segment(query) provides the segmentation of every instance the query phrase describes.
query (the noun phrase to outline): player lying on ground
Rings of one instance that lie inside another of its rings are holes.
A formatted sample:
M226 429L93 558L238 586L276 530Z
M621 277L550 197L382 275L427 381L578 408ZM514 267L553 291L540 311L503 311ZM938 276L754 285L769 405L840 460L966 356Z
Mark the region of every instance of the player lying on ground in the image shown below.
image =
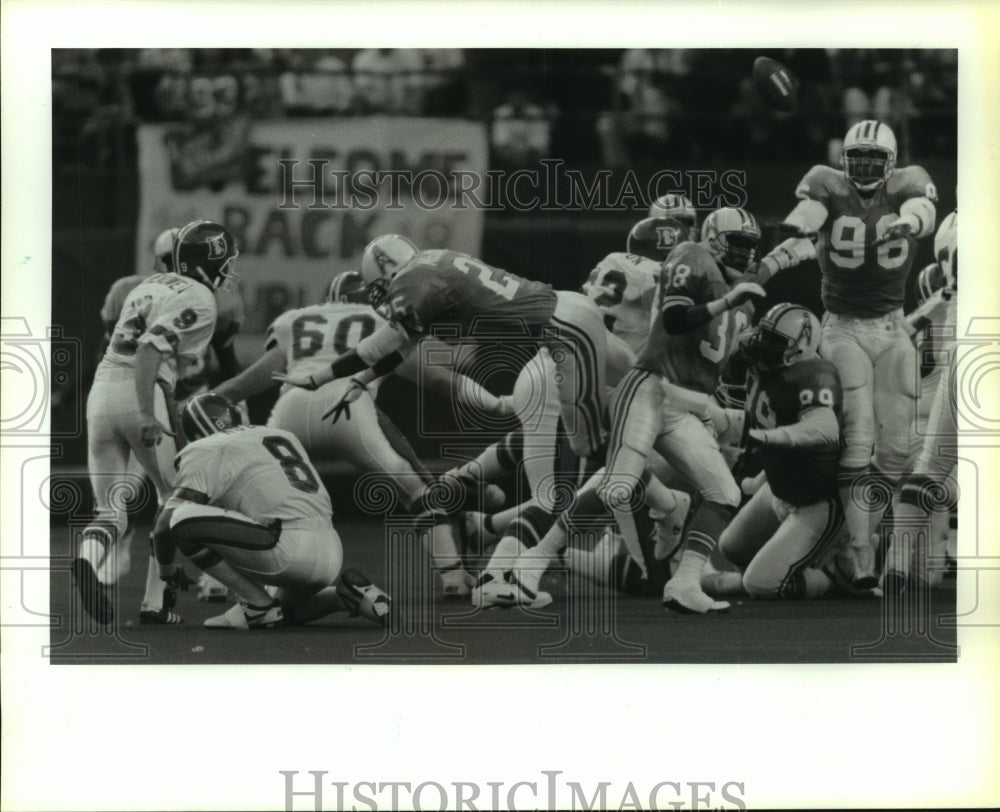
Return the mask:
M906 280L916 252L916 239L934 233L937 192L927 172L919 166L896 168L897 144L891 128L876 120L866 120L852 126L845 136L841 171L821 165L811 168L795 190L800 201L784 221L798 234L776 247L762 263L774 270L799 264L804 258L817 257L822 275L823 331L820 351L838 370L844 389L844 447L840 463L840 488L851 544L842 566L852 569L855 586L869 588L877 584L871 537L889 500L872 501L870 491L893 490L908 463L917 386L915 354L902 312ZM872 477L884 484L883 489L870 487ZM809 237L819 233L819 242L815 250Z
M663 588L664 606L682 611L701 612L725 610L729 604L714 601L700 590L700 573L720 534L740 502L740 493L713 435L702 421L713 411L721 411L712 398L736 335L750 323L750 299L765 295L758 285L739 281L751 261L760 233L753 217L740 209L720 209L705 219L701 243L683 242L672 250L664 266L649 340L634 369L623 379L615 392L607 470L596 490L605 507L613 512L629 553L642 564L641 540L632 515L641 501L647 462L653 448L700 491L703 500L691 523L678 570ZM535 605L550 598L538 594L540 576L567 544L567 533L574 521L592 525L599 514L592 500L580 498L573 515L564 513L538 546L521 555L506 583L484 587L483 605Z
M389 609L388 596L355 570L341 572L343 553L340 537L333 525L331 500L300 442L292 433L269 427L244 425L238 409L222 395L210 393L195 396L184 409L181 422L188 443L176 458L177 474L174 489L157 520L153 534L159 571L173 603L176 599L177 550L225 585L239 600L228 612L204 621L207 627L225 629L255 629L310 622L337 611L349 611L384 625Z
M434 566L440 573L445 597L453 598L468 597L474 578L463 568L453 535L449 511L425 507L425 495L436 483L401 432L375 404L381 378L360 386L350 379L338 379L312 391L285 385L266 425L293 432L313 459L345 461L361 472L385 474L400 496L402 507L421 528L431 524L428 548L432 553ZM275 375L306 376L326 370L387 322L369 306L360 274L348 271L332 279L326 302L284 312L268 329L265 354L240 375L219 385L215 391L234 401L245 399L277 385ZM467 377L437 365L419 364L416 352L394 370L396 374L487 414L504 416L505 404ZM482 507L473 495L459 507ZM343 403L342 410L330 416L332 404ZM349 402L342 399L349 389L354 391Z
M175 238L173 260L176 272L155 274L142 281L126 297L106 352L96 372L87 403L88 445L88 468L95 493L96 517L86 528L73 566L74 580L87 613L103 624L114 620L113 600L110 588L130 566L125 506L114 505L114 491L128 470L130 456L134 456L153 483L161 506L173 486L176 427L172 391L181 369L204 354L216 326L216 291L233 282L233 263L238 253L233 237L221 224L198 220L183 227ZM140 610L141 624L177 623L181 619L163 605L163 586L158 577L155 559L150 555L145 591Z

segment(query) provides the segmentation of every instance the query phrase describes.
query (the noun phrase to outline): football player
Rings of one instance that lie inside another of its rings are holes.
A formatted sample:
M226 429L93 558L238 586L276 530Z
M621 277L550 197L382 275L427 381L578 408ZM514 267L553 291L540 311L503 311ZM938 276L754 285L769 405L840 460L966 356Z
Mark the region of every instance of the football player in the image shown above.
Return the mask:
M234 376L240 371L240 364L235 352L235 338L245 319L245 307L242 297L234 284L230 287L219 288L216 295L217 309L216 325L208 349L203 357L188 364L183 370L179 370L178 399L182 399L206 384L206 370L217 367L219 380ZM133 274L116 280L108 291L101 309L101 317L105 327L105 341L101 353L102 357L129 293L147 278L150 274ZM172 251L179 228L169 228L160 233L154 242L153 273L168 273L174 270Z
M599 311L584 294L553 290L549 285L522 278L490 266L470 256L449 250L419 251L413 243L400 235L385 235L374 240L365 248L361 269L372 304L390 321L323 370L307 375L287 375L284 381L313 389L329 381L353 375L360 384L393 369L420 338L435 331L444 341L538 344L549 347L557 366L561 413L571 447L577 456L587 457L602 449L606 436L602 423L606 337ZM342 397L345 405L358 395L354 385Z
M606 327L625 342L634 353L641 353L649 333L650 313L660 274L660 265L675 245L690 239L690 231L679 219L665 215L645 219L635 224L628 234L625 252L614 252L603 258L591 272L582 290L598 307L604 317Z
M86 610L100 623L109 624L115 619L109 587L129 568L130 555L125 534L128 519L112 503L116 477L127 471L129 455L134 455L154 485L161 506L173 484L176 428L173 392L180 368L203 354L216 327L216 291L234 280L233 264L238 252L233 236L218 223L202 220L185 225L176 236L173 251L174 273L156 273L141 282L127 295L107 350L97 370L87 403L88 465L95 493L96 513L94 521L85 528L73 566L74 580ZM163 585L158 576L155 561L150 555L145 594L140 609L141 624L177 623L182 619L163 604Z
M333 525L331 500L302 446L293 434L276 428L244 425L240 412L222 395L208 393L195 396L185 408L180 421L188 443L177 456L175 486L157 520L153 534L160 578L167 584L168 602L175 603L178 574L175 558L178 549L194 563L225 585L239 600L227 613L205 620L204 626L220 629L268 629L284 623L304 623L337 611L351 611L384 625L389 610L388 597L367 578L352 570L341 572L343 552L340 538ZM340 587L331 586L340 575ZM278 587L272 594L264 587Z
M902 488L899 501L894 508L895 524L883 574L882 584L884 595L897 594L906 588L909 577L914 576L933 584L944 574L938 565L932 573L929 566L931 554L943 558L942 542L949 514L958 501L954 474L957 458L956 378L954 374L955 344L944 348L950 361L942 368L925 429L922 448ZM957 291L957 212L953 212L944 219L935 237L935 258L946 283L940 293ZM946 300L945 326L954 330L957 313L957 296L951 294Z
M891 492L906 466L912 443L911 436L917 391L915 354L902 312L906 279L915 255L916 240L934 232L937 192L927 172L919 166L896 168L897 142L892 130L882 122L867 119L852 126L845 136L841 172L826 166L812 167L795 190L800 201L783 222L798 233L778 246L763 262L773 270L794 266L807 257L817 256L821 270L824 313L821 355L836 366L844 389L844 450L841 457L840 488L850 540L843 564L852 569L855 588L871 588L877 584L871 535L881 520L881 510L862 486L870 473ZM810 236L818 233L819 243L814 249Z
M744 591L755 598L814 598L826 593L833 582L821 569L838 538L844 519L837 491L837 474L840 446L841 385L835 367L816 355L820 340L820 322L807 308L787 303L772 307L743 344L750 368L746 414L750 453L759 452L765 480L722 533L719 549L728 560L743 570L741 581Z
M174 395L180 409L185 400L199 391L207 391L209 379L221 380L238 374L241 367L235 352L235 338L245 318L243 298L234 284L219 288L216 292L217 315L214 329L208 346L201 357L189 361L179 370ZM105 327L105 337L101 349L101 358L106 350L128 294L147 278L149 274L136 274L120 278L112 284L101 309L101 317ZM170 228L161 232L154 241L153 273L168 273L174 271L173 248L180 229ZM198 581L198 599L208 601L224 601L227 593L222 585L203 574ZM130 475L141 476L141 467L131 454L127 470ZM130 549L133 529L129 526L122 544L122 549Z
M358 386L352 379L337 379L313 391L285 385L266 425L293 432L315 459L343 460L363 472L387 473L402 496L406 509L420 516L423 494L433 480L401 432L375 404L380 379L371 380L343 410L343 418L327 419L331 404L338 403L347 389ZM367 302L365 287L358 272L345 272L332 279L326 302L288 311L277 318L268 330L265 354L240 375L219 385L214 391L236 402L276 386L275 375L308 375L326 370L387 322ZM443 390L448 397L457 392L459 399L475 407L502 414L504 404L466 376L453 374L433 364L417 369L415 353L394 371L433 390ZM445 597L467 597L474 579L462 566L447 513L431 510L431 545L436 570L440 570Z
M761 233L754 217L741 209L723 208L711 213L703 224L701 243L685 242L673 249L663 267L653 311L649 339L634 368L625 376L615 391L607 468L596 490L602 501L613 514L629 553L640 566L643 562L642 543L633 514L646 481L647 460L653 448L699 491L703 499L689 526L677 571L664 585L663 601L666 608L697 613L726 610L729 604L713 600L701 590L700 573L740 500L740 492L706 422L724 411L711 399L736 338L751 321L753 298L766 295L758 284L740 281L752 260ZM491 605L538 604L538 584L543 572L565 545L567 525L573 517L565 516L553 527L538 546L519 557L519 569L507 578L509 588L497 585L486 598Z
M511 560L528 547L534 546L553 524L562 499L580 488L594 472L595 461L579 460L566 445L560 417L558 390L552 383L557 371L549 351L544 348L520 371L510 398L521 425L502 442L485 450L477 459L448 473L454 476L473 479L509 474L522 465L530 487L531 499L485 519L486 535L502 535L492 558L476 585L480 591L485 584L502 578ZM687 239L687 229L678 221L666 216L645 219L633 226L626 240L626 252L614 252L603 259L592 271L582 289L605 315L605 324L612 332L607 338L606 384L613 389L636 360L631 347L644 345L649 331L649 311L661 264L678 240ZM661 525L683 525L677 509L687 495L670 493L657 483L650 486L651 506ZM481 603L481 595L473 594L474 603Z

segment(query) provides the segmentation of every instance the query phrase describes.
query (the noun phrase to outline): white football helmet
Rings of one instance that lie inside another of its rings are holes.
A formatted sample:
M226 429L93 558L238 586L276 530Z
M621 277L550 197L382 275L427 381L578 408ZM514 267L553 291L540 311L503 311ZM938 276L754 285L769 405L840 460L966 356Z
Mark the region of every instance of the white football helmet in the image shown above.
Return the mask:
M682 193L668 193L655 200L650 207L647 217L671 217L683 224L687 230L685 234L681 236L681 241L694 239L697 233L697 213L688 197Z
M957 288L957 210L949 214L942 222L937 231L934 242L934 250L935 258L943 271L948 287Z
M739 277L746 271L753 260L761 235L760 229L755 218L743 209L725 207L717 210L708 215L702 226L701 241L718 261L730 272L730 278Z
M821 326L817 317L808 309L800 305L788 303L782 303L772 307L763 317L744 345L744 351L751 366L758 372L767 372L817 357Z
M419 251L415 244L405 237L397 234L387 234L379 237L370 242L364 251L360 269L372 307L378 307L384 300L390 282Z
M852 126L845 136L841 161L845 176L860 191L872 191L886 182L894 170L897 154L897 139L889 126L875 120L864 120Z
M153 268L155 273L171 272L173 269L173 249L176 238L180 230L179 228L170 228L161 232L156 238L153 244L154 262Z

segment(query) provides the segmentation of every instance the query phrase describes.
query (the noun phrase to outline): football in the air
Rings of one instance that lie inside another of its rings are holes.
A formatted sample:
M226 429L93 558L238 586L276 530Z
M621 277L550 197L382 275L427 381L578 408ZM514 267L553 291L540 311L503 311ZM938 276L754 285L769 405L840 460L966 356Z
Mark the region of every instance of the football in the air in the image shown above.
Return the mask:
M760 95L766 104L773 109L789 113L794 112L797 106L798 98L798 82L788 68L773 59L761 56L756 59L753 66L753 81Z

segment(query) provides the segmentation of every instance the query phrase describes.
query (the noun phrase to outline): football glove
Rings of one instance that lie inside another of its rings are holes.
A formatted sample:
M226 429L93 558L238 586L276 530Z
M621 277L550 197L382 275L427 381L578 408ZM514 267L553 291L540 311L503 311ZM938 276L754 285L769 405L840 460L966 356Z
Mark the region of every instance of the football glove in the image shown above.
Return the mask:
M755 297L765 298L766 294L765 290L759 284L751 282L741 282L736 285L725 295L724 299L727 309L732 309Z
M873 243L876 247L897 239L905 238L911 235L914 229L912 223L901 218L890 224L884 234Z

